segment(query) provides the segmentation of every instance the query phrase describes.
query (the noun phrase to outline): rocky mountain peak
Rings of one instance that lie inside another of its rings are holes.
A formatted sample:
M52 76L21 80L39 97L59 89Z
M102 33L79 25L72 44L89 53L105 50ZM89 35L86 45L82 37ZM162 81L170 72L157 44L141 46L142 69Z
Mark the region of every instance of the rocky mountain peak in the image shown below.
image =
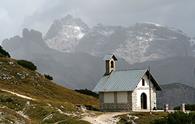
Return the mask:
M150 60L155 60L169 57L178 56L184 56L193 54L191 47L191 42L189 37L180 30L171 27L163 26L159 24L145 22L143 23L137 23L134 25L128 27L116 26L109 26L101 24L98 24L90 29L81 19L72 17L71 15L67 15L67 16L61 19L54 21L45 38L47 43L49 47L63 52L67 52L71 53L76 51L79 52L84 52L90 54L94 56L104 56L105 54L112 53L116 54L119 58L123 58L130 64L138 63Z
M46 42L48 45L50 47L57 50L64 52L73 52L75 48L75 47L79 42L79 40L83 38L87 32L88 32L89 28L81 19L72 17L71 15L67 15L67 16L61 19L57 20L55 20L53 24L51 26L45 37Z
M74 18L73 16L69 15L65 16L65 17L61 19L62 24L65 25L72 25L82 27L85 29L85 28L88 29L87 23L86 25L80 18Z
M57 34L58 36L60 32L65 28L71 27L75 27L75 29L81 28L79 29L83 31L81 32L86 32L90 29L89 28L80 18L74 18L73 16L69 15L68 15L66 16L65 17L54 21L53 23L46 34L45 37L46 41L48 39L54 38Z

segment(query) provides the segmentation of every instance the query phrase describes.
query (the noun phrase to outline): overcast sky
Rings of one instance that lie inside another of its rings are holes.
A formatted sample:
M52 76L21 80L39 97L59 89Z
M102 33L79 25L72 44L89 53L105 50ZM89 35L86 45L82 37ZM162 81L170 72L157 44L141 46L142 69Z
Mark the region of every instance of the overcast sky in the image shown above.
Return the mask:
M134 24L137 22L152 22L181 29L186 33L191 36L195 36L195 0L0 0L0 41L4 40L3 39L11 37L17 34L21 34L21 30L26 27L36 29L44 33L47 31L53 20L66 16L68 14L72 14L73 16L82 18L88 25L92 26L98 23L113 25L120 25L129 26Z

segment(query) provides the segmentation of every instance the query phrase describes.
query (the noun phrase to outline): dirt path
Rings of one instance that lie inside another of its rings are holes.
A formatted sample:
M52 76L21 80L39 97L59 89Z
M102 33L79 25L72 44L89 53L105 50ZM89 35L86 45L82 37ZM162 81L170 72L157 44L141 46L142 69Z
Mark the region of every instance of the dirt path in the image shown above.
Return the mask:
M116 118L116 116L124 114L126 114L129 112L111 112L107 113L104 113L100 115L96 116L86 116L83 118L81 119L87 121L93 124L116 124L119 120L119 118Z
M35 102L36 99L30 97L20 94L7 90L3 89L0 89L2 91L15 95L22 98L30 100L34 100Z

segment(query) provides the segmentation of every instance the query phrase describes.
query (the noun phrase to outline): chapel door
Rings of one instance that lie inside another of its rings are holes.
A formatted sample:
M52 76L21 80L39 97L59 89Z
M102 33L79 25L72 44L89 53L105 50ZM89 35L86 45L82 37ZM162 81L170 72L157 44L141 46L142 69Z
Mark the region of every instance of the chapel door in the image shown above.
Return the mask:
M147 109L147 95L144 93L142 93L141 96L141 109Z

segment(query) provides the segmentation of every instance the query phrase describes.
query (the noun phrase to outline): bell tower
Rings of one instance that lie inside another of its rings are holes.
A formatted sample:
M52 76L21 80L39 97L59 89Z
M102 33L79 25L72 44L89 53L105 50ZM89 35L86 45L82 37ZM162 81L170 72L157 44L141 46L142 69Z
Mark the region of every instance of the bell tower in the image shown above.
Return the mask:
M113 71L117 70L116 69L116 64L117 58L113 55L106 55L104 58L105 63L105 67L106 71L104 75L110 75L112 72Z

